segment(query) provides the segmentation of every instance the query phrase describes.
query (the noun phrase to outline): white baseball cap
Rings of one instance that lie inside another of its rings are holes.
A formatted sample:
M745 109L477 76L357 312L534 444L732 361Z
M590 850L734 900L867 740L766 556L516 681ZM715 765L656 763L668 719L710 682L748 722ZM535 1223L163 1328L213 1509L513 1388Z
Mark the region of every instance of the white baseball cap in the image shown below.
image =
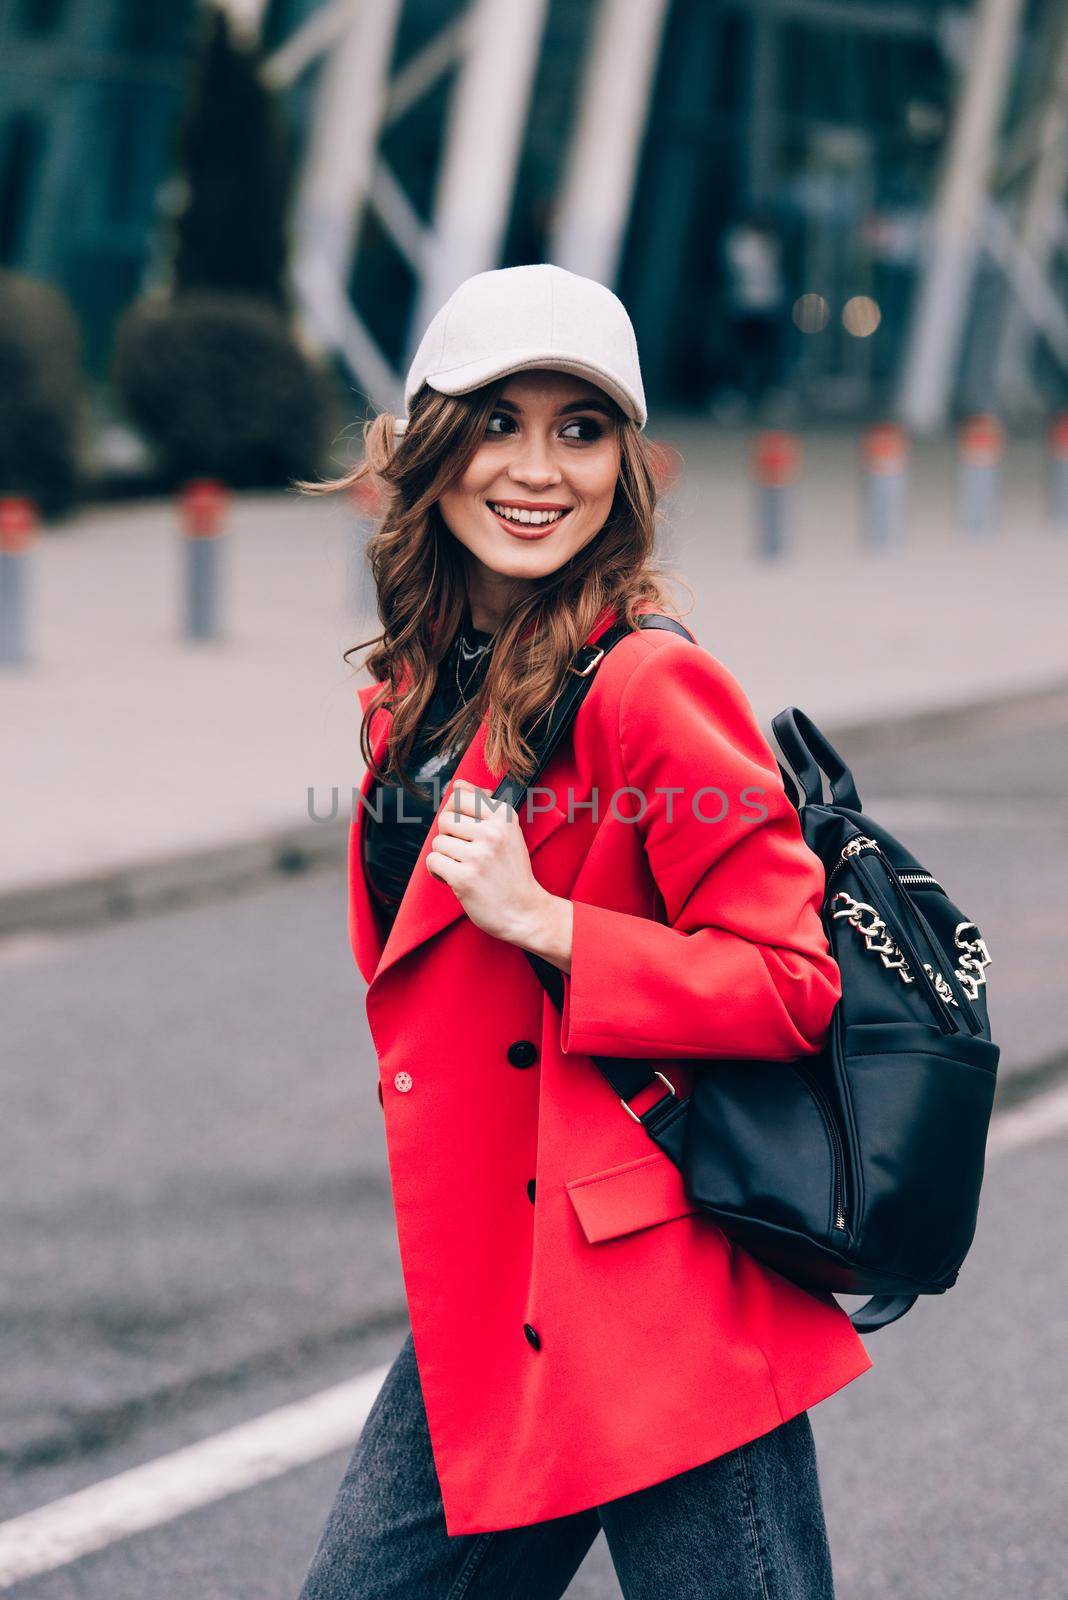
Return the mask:
M551 368L584 377L604 390L641 430L648 420L634 328L622 301L605 285L547 262L488 271L465 279L432 319L422 338L406 378L404 400L408 410L424 382L441 393L458 396L500 377L531 368ZM399 418L394 433L402 435L408 420Z

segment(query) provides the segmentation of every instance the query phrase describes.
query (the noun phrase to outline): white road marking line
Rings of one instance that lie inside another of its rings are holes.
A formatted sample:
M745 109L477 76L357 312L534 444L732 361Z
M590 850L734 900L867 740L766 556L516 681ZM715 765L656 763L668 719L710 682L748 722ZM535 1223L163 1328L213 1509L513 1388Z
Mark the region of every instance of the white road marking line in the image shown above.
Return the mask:
M352 1379L91 1486L0 1525L0 1589L73 1562L112 1543L317 1460L356 1441L389 1367L380 1366Z
M94 1485L0 1525L0 1589L70 1563L118 1541L310 1463L355 1442L389 1367L381 1366L348 1381ZM986 1148L991 1156L1068 1133L1068 1084L1063 1084L1017 1108L996 1115Z
M999 1114L992 1123L987 1144L988 1154L993 1155L1068 1133L1068 1084L1062 1084L1054 1089L1034 1097L1018 1107Z

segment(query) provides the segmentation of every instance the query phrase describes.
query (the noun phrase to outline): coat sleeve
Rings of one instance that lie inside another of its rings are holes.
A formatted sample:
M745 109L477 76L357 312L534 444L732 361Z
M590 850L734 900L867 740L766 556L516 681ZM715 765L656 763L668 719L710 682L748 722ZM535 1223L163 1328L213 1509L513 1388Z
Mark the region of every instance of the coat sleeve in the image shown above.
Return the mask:
M787 1059L821 1049L841 990L840 975L820 919L825 869L805 841L773 755L743 691L724 666L703 648L672 638L650 650L627 679L619 703L619 736L626 783L639 793L617 805L635 816L646 856L664 905L667 921L575 900L571 970L565 975L560 1040L563 1052L642 1057Z

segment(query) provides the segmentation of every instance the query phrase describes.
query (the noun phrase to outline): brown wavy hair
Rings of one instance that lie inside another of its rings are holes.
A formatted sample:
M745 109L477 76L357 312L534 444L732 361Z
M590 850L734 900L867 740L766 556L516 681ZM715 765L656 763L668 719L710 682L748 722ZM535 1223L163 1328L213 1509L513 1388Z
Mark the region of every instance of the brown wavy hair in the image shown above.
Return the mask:
M382 633L346 649L344 659L369 647L363 663L382 690L369 701L360 730L360 751L377 779L392 774L414 796L421 795L404 770L433 691L437 669L460 625L468 598L462 548L442 519L437 501L460 478L479 446L507 377L460 396L448 397L424 385L412 403L406 431L395 440L393 415L384 412L363 425L364 460L349 474L330 481L297 485L310 494L349 491L366 481L377 497L376 525L368 541L367 558L375 587ZM567 666L607 604L635 628L634 609L649 606L679 616L664 587L679 578L653 559L657 525L662 518L654 469L656 447L617 406L614 417L622 458L612 508L601 530L561 567L523 595L495 635L481 691L439 726L437 737L451 745L469 743L489 709L485 757L491 769L530 779L534 754L523 733L549 708L563 687ZM392 713L387 765L383 771L373 762L370 731L373 717L382 708Z

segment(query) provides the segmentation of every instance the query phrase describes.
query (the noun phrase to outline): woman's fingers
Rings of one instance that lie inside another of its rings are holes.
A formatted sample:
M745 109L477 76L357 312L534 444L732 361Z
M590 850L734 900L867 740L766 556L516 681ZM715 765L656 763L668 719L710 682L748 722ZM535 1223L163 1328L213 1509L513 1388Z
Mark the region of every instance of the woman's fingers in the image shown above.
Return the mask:
M452 863L442 853L431 850L425 859L426 869L429 875L444 882L449 883L448 873L451 869Z
M466 839L472 839L483 822L465 813L458 816L454 814L449 803L439 815L438 824L441 834Z
M465 847L470 841L466 836L453 836L442 833L436 833L431 843L431 853L437 853L458 860L464 860Z
M478 828L497 819L507 822L512 819L508 814L511 808L502 802L493 803L490 791L473 785L466 780L458 780L441 810L439 817L439 826L443 831L460 838L473 838Z

